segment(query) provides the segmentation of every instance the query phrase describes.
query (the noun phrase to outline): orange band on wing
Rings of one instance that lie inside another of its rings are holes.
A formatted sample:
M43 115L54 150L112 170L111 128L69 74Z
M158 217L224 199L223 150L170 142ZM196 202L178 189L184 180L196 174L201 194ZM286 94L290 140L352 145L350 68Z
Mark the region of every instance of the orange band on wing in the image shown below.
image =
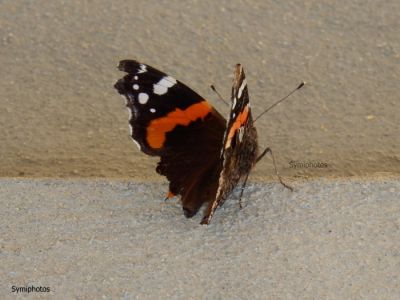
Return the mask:
M204 118L208 114L211 112L211 108L210 104L206 101L201 102L197 103L190 106L186 109L182 110L178 108L173 111L169 113L165 116L151 121L147 129L147 142L151 148L156 149L162 148L166 139L166 133L172 131L176 126L181 125L186 126L200 118Z
M236 132L241 126L245 124L248 118L249 113L249 109L248 105L246 105L243 111L239 114L234 122L231 127L228 134L227 141L225 145L225 149L229 148L231 144L232 139L234 136Z

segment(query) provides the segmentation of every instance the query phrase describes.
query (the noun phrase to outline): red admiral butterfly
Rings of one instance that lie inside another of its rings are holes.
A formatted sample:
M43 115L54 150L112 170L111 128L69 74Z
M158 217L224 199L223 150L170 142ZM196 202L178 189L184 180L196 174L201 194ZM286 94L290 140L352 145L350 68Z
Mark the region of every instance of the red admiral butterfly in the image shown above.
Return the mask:
M257 133L253 123L246 80L242 66L238 64L235 69L231 100L231 111L227 120L206 100L181 82L166 74L148 65L132 60L124 60L119 63L118 69L128 73L114 85L117 91L128 99L126 104L132 114L129 120L131 131L131 136L138 145L140 150L149 155L161 157L156 169L159 174L166 176L169 181L169 190L167 198L180 195L184 213L187 218L193 217L204 203L208 203L201 224L209 224L217 207L221 206L238 183L243 182L242 193L249 174L251 170L261 157L271 150L267 148L260 156L257 140Z

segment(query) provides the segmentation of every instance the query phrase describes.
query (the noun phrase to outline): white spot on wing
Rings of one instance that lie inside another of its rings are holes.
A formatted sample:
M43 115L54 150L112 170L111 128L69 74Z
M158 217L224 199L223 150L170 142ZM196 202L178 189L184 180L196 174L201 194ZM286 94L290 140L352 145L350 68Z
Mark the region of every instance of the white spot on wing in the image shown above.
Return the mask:
M149 98L149 95L145 93L139 93L138 98L139 103L142 104L146 104Z
M242 94L243 91L247 84L247 82L245 78L242 82L242 83L238 91L238 98L241 98Z
M147 72L147 66L143 64L141 64L139 69L138 72L139 73L143 73Z
M244 126L241 126L238 131L238 134L239 142L242 142L244 134Z
M169 88L156 84L154 86L154 93L160 95L162 95L166 93L168 89Z
M153 89L155 94L160 95L162 95L166 93L170 87L174 86L177 82L173 77L169 76L165 76L157 83L153 85Z
M138 80L138 76L136 74L134 77L134 80Z
M153 113L157 112L156 111L156 109L152 108L150 108L150 112Z
M137 84L133 84L133 88L134 90L138 90L139 89L139 85Z
M232 109L235 108L236 104L236 100L237 101L235 96L234 96L232 105Z

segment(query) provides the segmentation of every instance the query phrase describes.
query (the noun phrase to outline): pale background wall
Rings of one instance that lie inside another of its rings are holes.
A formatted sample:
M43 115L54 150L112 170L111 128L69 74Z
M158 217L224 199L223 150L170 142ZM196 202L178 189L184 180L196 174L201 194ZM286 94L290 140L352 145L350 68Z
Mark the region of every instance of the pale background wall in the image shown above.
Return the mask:
M383 172L400 174L400 103L399 98L400 62L400 1L384 1L285 1L72 1L0 1L0 139L0 176L94 176L131 177L139 179L157 178L154 169L155 160L139 152L130 139L124 102L113 89L113 83L122 75L115 69L119 59L134 58L164 70L187 84L213 103L221 111L228 112L209 88L212 83L229 99L234 64L241 62L246 70L253 110L256 114L285 94L303 80L311 83L306 88L278 107L257 123L261 146L272 146L282 174L294 176L301 175L329 176L334 175L377 175ZM293 170L288 167L291 160L326 162L329 168ZM272 175L271 159L266 159L254 172L255 177Z

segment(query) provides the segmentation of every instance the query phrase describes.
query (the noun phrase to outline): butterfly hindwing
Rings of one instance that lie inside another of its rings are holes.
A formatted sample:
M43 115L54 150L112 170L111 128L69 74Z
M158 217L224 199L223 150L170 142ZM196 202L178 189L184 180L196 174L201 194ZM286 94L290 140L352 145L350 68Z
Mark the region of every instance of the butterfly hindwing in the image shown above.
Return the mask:
M246 78L242 66L238 64L235 70L231 99L231 108L229 117L224 135L223 144L221 152L222 168L219 176L217 192L214 199L209 204L204 214L202 224L209 224L214 212L218 206L222 205L225 200L238 183L243 179L247 177L256 160L258 153L257 133L253 123L250 105Z

